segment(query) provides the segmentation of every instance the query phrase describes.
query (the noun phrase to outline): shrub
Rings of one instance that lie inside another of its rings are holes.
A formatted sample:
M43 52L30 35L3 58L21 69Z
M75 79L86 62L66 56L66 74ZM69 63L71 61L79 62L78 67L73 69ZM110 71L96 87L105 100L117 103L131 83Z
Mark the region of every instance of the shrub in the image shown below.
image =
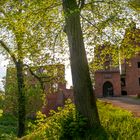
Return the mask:
M52 111L50 117L46 118L47 117L39 112L37 116L37 119L34 125L31 125L33 129L33 132L27 136L22 139L25 140L68 140L66 139L75 140L139 140L140 136L140 119L136 118L134 118L132 114L129 112L106 103L97 100L97 104L100 118L102 127L97 129L88 129L86 123L87 125L87 120L76 112L75 106L68 100L66 105L62 108L58 108L59 112Z
M58 108L58 112L54 111L51 111L50 115L51 115L50 117L46 118L45 115L40 112L38 112L37 117L37 121L36 119L35 124L30 124L30 125L34 131L34 139L38 138L39 139L56 139L54 140L61 139L73 139L76 135L77 137L80 135L85 133L87 124L87 120L78 113L76 111L74 104L71 103L71 100L67 100L66 105L65 104L64 108L60 107Z

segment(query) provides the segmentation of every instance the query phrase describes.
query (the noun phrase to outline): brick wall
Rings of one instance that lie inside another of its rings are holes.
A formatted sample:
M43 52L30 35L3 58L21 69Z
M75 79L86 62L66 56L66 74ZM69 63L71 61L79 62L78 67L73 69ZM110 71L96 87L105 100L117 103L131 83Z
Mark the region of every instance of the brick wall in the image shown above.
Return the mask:
M119 71L115 70L117 71L113 70L115 71L107 70L102 71L104 70L100 71L96 71L95 74L95 93L97 97L103 97L103 86L105 82L110 82L113 86L113 96L120 96L121 94L121 86L120 79L120 75Z
M58 110L56 109L60 106L63 107L66 100L69 98L73 101L74 100L73 97L73 90L71 89L66 89L66 85L61 83L58 85L58 91L54 93L52 93L46 96L46 105L43 106L42 111L42 112L48 116L49 116L50 109L51 110Z
M140 75L140 68L138 68L138 62L140 62L140 55L137 55L132 58L130 60L127 65L125 62L125 65L122 66L125 67L125 76L126 86L122 87L122 91L123 90L127 91L127 94L130 95L135 95L140 93L140 85L139 81Z

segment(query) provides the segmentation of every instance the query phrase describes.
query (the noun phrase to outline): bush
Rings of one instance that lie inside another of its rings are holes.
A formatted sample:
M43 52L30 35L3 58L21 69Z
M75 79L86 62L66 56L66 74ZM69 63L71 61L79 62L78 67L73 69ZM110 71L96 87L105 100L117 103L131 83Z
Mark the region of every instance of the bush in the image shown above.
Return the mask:
M27 136L21 139L24 140L68 140L66 139L75 140L139 140L140 136L140 119L136 118L134 118L132 114L129 112L113 106L109 104L99 101L97 101L97 104L100 118L102 127L97 129L88 129L86 123L87 125L87 120L76 112L75 106L68 99L67 103L64 108L58 108L59 112L52 111L50 117L46 118L47 117L39 112L37 116L37 119L35 123L31 125L33 132Z
M50 114L51 116L47 118L46 117L46 116L40 112L38 112L37 117L37 121L36 119L35 124L30 124L30 127L34 130L34 134L33 135L34 139L56 139L54 140L61 139L73 139L76 135L77 137L80 135L85 133L87 124L87 120L79 114L76 111L74 104L73 105L69 99L64 107L65 108L60 107L58 108L58 112L53 111L52 110Z

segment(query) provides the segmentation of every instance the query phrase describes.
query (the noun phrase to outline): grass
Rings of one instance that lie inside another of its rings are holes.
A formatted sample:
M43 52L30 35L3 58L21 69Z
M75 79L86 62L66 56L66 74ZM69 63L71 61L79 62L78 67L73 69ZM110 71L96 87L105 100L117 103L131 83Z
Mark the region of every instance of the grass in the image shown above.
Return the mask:
M40 116L36 125L34 125L34 131L30 131L27 136L23 137L22 140L60 140L58 139L67 140L67 139L74 140L140 140L140 118L136 118L129 112L119 108L115 107L114 107L110 104L101 101L97 101L97 104L100 118L102 127L95 130L96 129L91 129L89 130L84 127L85 123L80 117L78 122L73 116L75 112L74 113L75 110L74 105L69 103L64 109L59 108L59 112L54 112L54 115L46 119L44 116ZM16 139L17 127L17 119L10 115L6 114L0 117L0 140L12 140ZM64 134L68 135L68 133L71 133L72 137L62 137L61 135L65 136ZM81 137L77 134L80 134L81 132L86 134ZM75 133L78 131L80 133Z
M44 140L42 139L49 140L60 140L58 139L67 140L67 139L74 140L140 140L140 119L136 118L135 119L131 113L122 109L115 107L112 106L112 105L105 103L101 101L98 101L97 104L100 118L102 127L98 129L89 129L91 130L85 129L85 135L81 137L77 135L74 136L70 138L66 137L61 138L63 137L59 136L66 131L70 131L69 130L73 131L75 130L77 126L72 127L74 128L68 128L68 125L74 122L65 123L67 127L63 128L62 125L63 124L62 122L70 118L69 110L71 110L71 108L66 108L63 110L61 110L53 116L48 119L48 122L43 122L43 126L39 128L45 127L38 133L36 133L37 131L33 133L31 133L27 136L21 139L24 140ZM67 112L68 116L65 116ZM49 131L51 135L49 135Z
M3 114L0 118L0 140L13 140L16 135L17 131L17 121L16 117L13 116L8 114Z
M104 103L100 101L99 100L98 105L101 123L106 133L109 140L140 140L140 119L136 118L133 117L132 113L122 109L115 107L112 106L112 105ZM104 138L100 139L102 140L102 139L104 140Z

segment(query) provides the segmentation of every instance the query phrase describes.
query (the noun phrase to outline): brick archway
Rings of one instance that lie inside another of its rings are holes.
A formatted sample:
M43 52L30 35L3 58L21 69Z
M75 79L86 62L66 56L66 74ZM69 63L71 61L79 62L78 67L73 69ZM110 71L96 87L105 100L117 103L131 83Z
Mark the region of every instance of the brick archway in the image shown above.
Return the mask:
M105 97L109 96L113 96L113 91L114 93L113 88L113 84L111 82L107 81L103 84L103 96Z

